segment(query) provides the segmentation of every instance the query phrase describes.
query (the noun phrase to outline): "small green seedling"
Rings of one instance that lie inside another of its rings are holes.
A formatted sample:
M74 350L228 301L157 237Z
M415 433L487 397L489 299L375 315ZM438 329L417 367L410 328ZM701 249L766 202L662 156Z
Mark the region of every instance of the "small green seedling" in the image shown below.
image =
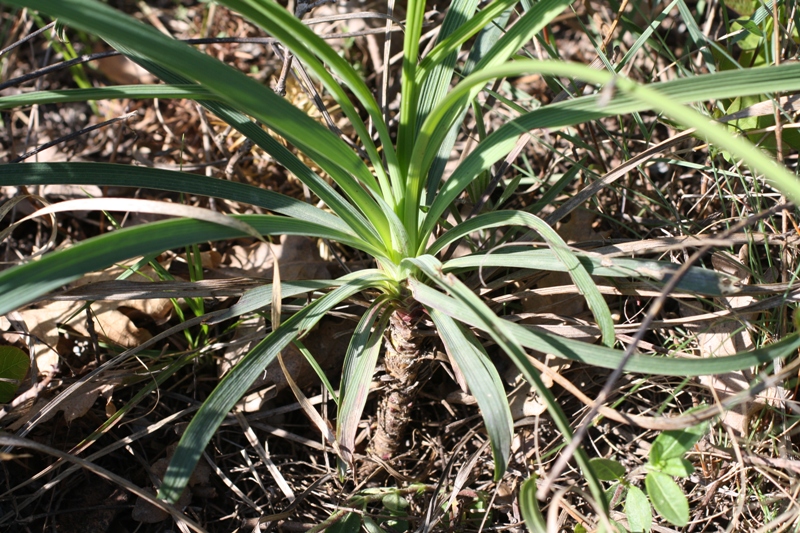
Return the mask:
M691 428L661 433L652 444L647 462L642 468L645 472L645 492L626 478L626 468L616 460L597 458L591 460L592 467L600 480L612 482L606 493L610 508L624 501L624 508L628 523L628 530L632 533L651 532L653 519L652 508L663 518L673 525L680 527L686 526L689 521L689 507L687 498L680 486L674 481L673 477L687 478L695 471L694 466L684 457L708 430L708 424L702 424Z
M326 530L336 533L360 533L362 529L368 533L397 533L409 531L411 526L407 519L409 502L404 495L416 493L421 487L413 485L407 489L373 488L366 489L349 500L348 506L360 510L347 513ZM378 518L372 519L366 512L368 504L381 502L383 508L380 512Z

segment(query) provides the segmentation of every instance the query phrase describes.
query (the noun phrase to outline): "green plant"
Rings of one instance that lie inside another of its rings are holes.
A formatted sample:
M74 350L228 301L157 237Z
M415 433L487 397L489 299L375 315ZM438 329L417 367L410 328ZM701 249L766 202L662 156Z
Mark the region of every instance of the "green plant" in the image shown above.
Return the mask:
M20 383L27 375L30 364L30 360L29 356L17 348L9 346L0 346L0 403L8 403L13 399Z
M429 352L439 343L460 369L480 407L492 445L496 478L501 478L508 464L513 426L502 382L478 335L484 335L508 355L541 395L566 442L571 439L570 422L529 360L526 350L539 350L613 370L627 359L614 347L615 337L611 312L591 276L644 279L658 286L677 272L669 262L605 257L573 251L539 215L540 203L533 212L488 209L462 220L457 209L459 197L477 180L488 181L493 165L512 152L521 135L535 128L559 128L622 114L656 111L739 157L793 200L800 200L800 188L794 176L763 153L683 104L759 93L800 89L800 65L739 70L642 86L618 74L564 62L520 59L517 51L570 4L571 0L524 1L517 23L502 31L517 0L496 0L477 11L478 0L452 1L434 48L418 61L425 1L407 2L400 107L394 133L359 74L321 39L278 4L268 0L221 0L288 48L321 83L353 125L361 153L255 80L94 0L2 0L8 4L32 8L99 37L159 77L167 85L119 87L43 92L0 98L0 109L23 105L108 98L187 98L196 100L242 133L297 177L325 204L325 210L280 194L240 184L177 172L107 164L65 163L0 166L0 185L62 183L128 186L176 191L251 203L275 214L227 216L201 209L186 210L181 217L103 234L0 273L0 314L11 311L85 274L131 257L153 255L163 250L246 236L305 235L356 249L374 259L375 267L328 281L274 283L253 290L227 312L208 317L208 324L273 307L272 331L220 381L184 432L158 496L173 502L180 497L200 456L223 419L255 379L285 346L306 334L332 308L357 295L369 304L351 339L341 378L335 440L344 473L353 462L355 436L377 360L385 344L385 367L394 380L383 402L371 453L390 462L407 416L391 407L411 404ZM586 299L601 333L604 346L592 346L504 320L505 307L492 306L480 296L474 272L490 268L568 272ZM462 122L480 93L494 79L531 73L576 79L607 88L603 95L576 98L521 113L485 137L449 176L443 170ZM690 361L636 354L625 363L628 372L691 376L743 369L789 355L800 345L800 338L793 334L780 342L731 357ZM712 296L731 293L736 279L693 266L677 289ZM523 514L533 530L545 529L530 479L522 489ZM579 447L576 456L594 500L605 511L602 487L585 452ZM334 183L330 184L252 119L267 126L317 165ZM284 320L280 315L280 300L306 294L311 302ZM547 246L536 249L521 243L486 252L531 231ZM175 213L143 202L129 201L117 209ZM451 260L448 249L466 239L474 252ZM460 49L477 34L467 63L455 66ZM80 208L115 209L106 198ZM420 331L428 319L437 332L435 338ZM360 114L364 111L376 130L377 143ZM506 228L505 237L496 238L494 228ZM67 202L51 210L79 208ZM462 78L451 88L455 73Z
M628 523L628 531L633 533L650 532L652 528L652 516L651 505L668 522L679 527L685 527L689 521L689 503L681 488L673 481L672 477L688 478L695 470L693 465L684 457L692 448L708 431L708 424L702 424L687 429L668 431L659 434L651 446L647 463L636 471L645 471L645 485L646 493L627 479L625 467L616 460L595 458L590 461L599 479L612 482L606 493L608 502L612 507L624 502L624 508Z

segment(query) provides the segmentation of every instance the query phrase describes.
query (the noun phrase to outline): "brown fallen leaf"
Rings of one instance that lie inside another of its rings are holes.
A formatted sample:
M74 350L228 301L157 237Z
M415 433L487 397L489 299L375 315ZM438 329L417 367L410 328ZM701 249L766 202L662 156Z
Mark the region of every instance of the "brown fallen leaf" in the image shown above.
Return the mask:
M62 301L56 301L36 304L18 312L20 317L36 340L34 347L36 364L40 373L55 371L59 365L59 355L56 351L60 335L59 328L67 326L79 334L88 337L87 318L86 312L81 310L84 302ZM163 323L172 311L172 305L169 299L143 299L122 302L112 301L99 301L91 304L91 313L94 330L99 337L117 345L128 348L136 346L151 338L151 334L145 329L139 328L122 309L127 308L152 318L156 323ZM79 287L93 282L117 279L123 270L116 267L102 272L89 274L72 284L71 287ZM141 270L144 275L134 274L128 279L132 281L141 280L158 279L150 266Z
M117 84L123 85L144 84L155 84L156 78L146 70L123 55L118 55L105 58L94 62L98 70L111 81Z
M272 244L271 247L279 262L282 281L317 279L327 279L331 277L327 262L321 259L315 241L306 237L283 235L279 244ZM221 270L229 275L266 278L271 279L274 258L270 252L270 245L261 242L246 246L234 245L226 254L222 261L226 266Z
M108 401L115 387L121 383L121 379L109 379L107 375L102 383L95 383L89 382L83 385L58 406L59 410L63 411L65 421L68 423L83 416L90 410L101 395Z
M735 313L726 317L721 318L708 325L698 326L696 336L702 357L723 357L754 348L749 322L755 318L753 313ZM726 412L722 422L740 436L746 435L751 416L777 397L777 390L773 387L762 392L754 400L743 403L733 410ZM753 380L752 375L749 371L739 371L710 376L699 376L699 382L714 392L721 402L748 388ZM739 259L725 252L716 252L712 257L712 263L715 269L737 276L745 284L750 274ZM720 298L720 303L733 310L745 307L755 302L753 297L745 295ZM705 311L681 301L680 306L682 316L687 317L705 313Z

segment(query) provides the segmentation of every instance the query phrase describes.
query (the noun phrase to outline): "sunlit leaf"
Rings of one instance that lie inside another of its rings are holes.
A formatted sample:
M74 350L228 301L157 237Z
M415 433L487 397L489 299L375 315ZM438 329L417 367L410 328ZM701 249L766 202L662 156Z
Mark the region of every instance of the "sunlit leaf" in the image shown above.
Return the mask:
M688 501L682 490L673 480L669 475L660 472L652 471L646 475L645 481L646 489L654 508L663 518L675 526L682 527L687 525L689 521L689 512Z
M652 526L652 512L650 503L645 494L641 489L635 486L629 486L625 504L625 511L628 522L628 528L631 533L650 533Z

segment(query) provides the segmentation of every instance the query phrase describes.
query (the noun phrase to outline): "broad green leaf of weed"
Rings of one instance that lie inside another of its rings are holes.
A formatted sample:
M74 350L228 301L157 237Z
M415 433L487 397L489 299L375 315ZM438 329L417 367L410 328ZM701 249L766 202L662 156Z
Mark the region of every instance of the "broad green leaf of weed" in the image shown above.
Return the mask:
M675 457L667 460L659 467L659 471L672 476L679 477L689 477L695 470L695 469L691 462L684 458L680 457Z
M615 481L624 477L625 475L625 467L617 461L603 458L592 458L590 462L598 478L602 481Z
M750 17L755 11L759 4L758 0L723 0L723 4L737 13L743 16Z
M681 488L677 485L669 475L656 471L648 473L645 479L646 489L654 508L663 518L675 526L682 527L687 525L689 521L689 508L687 499Z
M361 529L361 518L359 514L351 512L349 513L343 518L327 529L328 533L359 533Z
M383 497L381 501L385 508L392 513L405 513L405 509L409 506L409 502L400 494L396 492L391 492Z
M652 525L652 512L650 504L644 492L638 487L632 486L628 488L628 493L625 504L625 511L628 522L628 528L631 533L650 533Z
M28 355L20 349L10 346L0 346L0 379L4 379L0 383L0 403L5 403L9 402L13 399L20 382L24 379L27 374L30 363L30 359Z
M365 515L363 519L364 530L368 533L386 533L386 531L377 523L371 518Z
M402 495L396 492L391 492L381 499L384 507L393 518L391 519L382 520L381 523L393 531L407 531L410 525L408 521L403 519L409 515L406 510L409 505L408 500ZM365 515L365 526L367 517Z
M680 430L662 432L653 443L650 452L649 457L650 463L657 467L660 467L665 464L667 460L681 457L690 450L708 430L708 424L700 424L700 425Z

